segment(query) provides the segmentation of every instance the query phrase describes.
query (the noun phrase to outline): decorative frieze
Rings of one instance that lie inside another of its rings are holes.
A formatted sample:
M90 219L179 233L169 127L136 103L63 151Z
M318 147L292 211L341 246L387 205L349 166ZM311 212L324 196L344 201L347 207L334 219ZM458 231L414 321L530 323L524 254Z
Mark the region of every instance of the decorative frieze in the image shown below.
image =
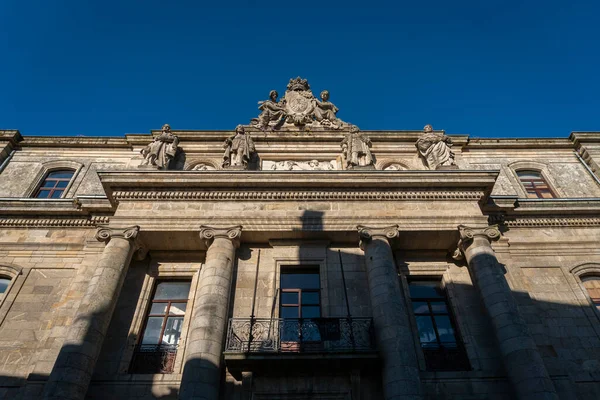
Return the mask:
M337 201L353 201L357 200L380 201L409 200L447 200L476 201L482 198L485 193L481 191L378 191L282 191L278 192L268 191L114 191L113 198L118 201L127 200L197 200L201 201L228 200L234 201L238 200L277 201L322 201L326 200Z
M505 220L505 225L511 228L538 227L572 227L576 226L583 227L587 227L600 226L600 218L592 217L585 218L583 217L571 217L567 218L520 218L512 220Z
M29 218L0 218L0 227L11 227L34 228L70 227L94 227L100 224L108 224L110 219L107 215L102 217L80 218L53 218L49 219Z
M308 161L290 160L277 161L267 160L262 161L262 170L285 171L297 171L301 170L305 171L316 170L338 170L336 160L324 161L312 160Z

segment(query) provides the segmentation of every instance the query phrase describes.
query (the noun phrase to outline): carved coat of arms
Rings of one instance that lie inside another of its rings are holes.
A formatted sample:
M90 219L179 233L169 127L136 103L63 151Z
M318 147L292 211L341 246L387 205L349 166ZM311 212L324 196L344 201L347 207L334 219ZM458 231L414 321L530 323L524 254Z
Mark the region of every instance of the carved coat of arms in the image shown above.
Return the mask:
M286 122L295 125L303 125L312 123L313 120L312 115L315 105L314 98L309 85L306 79L301 79L300 77L290 80L284 97L284 101L286 113Z
M261 113L258 117L251 120L251 125L257 127L263 131L269 128L276 131L282 127L299 126L319 127L329 129L342 129L346 124L336 116L338 109L334 104L329 101L329 91L325 90L321 93L321 100L314 97L307 80L298 77L289 81L285 94L281 100L277 100L278 95L277 91L272 90L269 95L269 99L258 103Z

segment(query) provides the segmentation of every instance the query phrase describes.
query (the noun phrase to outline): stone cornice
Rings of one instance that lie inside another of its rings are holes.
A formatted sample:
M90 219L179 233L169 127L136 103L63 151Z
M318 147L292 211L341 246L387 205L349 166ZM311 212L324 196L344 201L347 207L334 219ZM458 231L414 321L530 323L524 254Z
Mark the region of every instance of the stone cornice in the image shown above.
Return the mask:
M405 199L424 200L432 199L480 200L490 192L500 171L494 170L482 171L329 171L155 171L124 170L120 171L99 171L99 177L111 201L120 200L219 200L223 199L238 200L389 200Z
M541 217L519 218L520 217L512 219L506 219L504 223L507 227L512 228L559 227L600 227L600 217Z
M105 196L83 196L80 198L48 199L26 198L0 198L0 215L5 216L13 215L37 217L42 216L76 216L89 215L93 213L107 213L113 211L112 205Z
M531 150L538 149L555 149L559 148L568 149L573 149L573 143L568 138L471 138L463 148L468 150L487 149L527 149Z
M239 240L241 236L242 226L233 226L225 228L209 227L210 226L201 225L199 235L205 242L207 247L211 247L210 246L212 242L215 238L224 238L232 241L235 247L239 247Z

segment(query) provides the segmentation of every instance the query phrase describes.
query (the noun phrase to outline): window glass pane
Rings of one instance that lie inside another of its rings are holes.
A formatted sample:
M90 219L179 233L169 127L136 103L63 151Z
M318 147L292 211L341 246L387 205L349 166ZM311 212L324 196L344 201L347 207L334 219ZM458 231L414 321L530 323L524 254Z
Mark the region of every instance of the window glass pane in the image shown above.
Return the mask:
M429 308L427 302L412 302L414 314L429 314Z
M550 192L546 190L542 190L538 192L540 193L542 198L552 198L554 197L551 192Z
M430 298L443 297L443 294L438 282L426 281L414 281L409 283L410 298Z
M160 282L157 286L154 298L155 300L176 299L187 299L189 293L191 282Z
M440 341L445 344L446 343L456 343L454 332L450 320L448 316L434 316L435 320L439 335L440 335Z
M60 198L63 192L62 190L54 190L56 191L52 192L51 198Z
M445 302L431 302L430 305L431 303L432 312L435 313L448 313L447 307Z
M320 307L316 306L303 306L302 309L302 317L305 318L319 318L320 316Z
M163 315L166 313L167 303L153 303L150 310L150 314L156 314Z
M171 303L171 305L169 311L169 315L175 315L182 316L185 314L187 303Z
M74 172L72 171L53 171L48 174L47 178L51 178L58 179L56 178L70 179L73 175Z
M299 308L297 307L282 307L281 310L281 318L298 318L299 316Z
M40 190L37 195L37 198L48 198L50 191L48 190Z
M168 317L166 325L162 340L162 344L174 345L179 343L182 327L183 321L183 317Z
M541 179L541 173L540 173L536 171L518 171L517 174L520 177L518 178L527 179Z
M162 325L164 318L162 317L149 317L147 323L146 328L144 332L142 344L154 344L159 345L159 338L162 327Z
M312 289L318 289L320 286L319 277L319 273L294 274L296 273L281 273L281 288L289 288Z
M437 346L437 341L431 317L427 316L416 316L417 326L419 334L420 342L423 347L428 347Z
M56 185L57 188L66 188L69 182L69 181L64 180L66 181L58 181Z
M55 186L56 182L57 181L51 180L47 180L45 181L44 181L41 187L47 188L45 187L52 188Z
M9 285L11 280L6 278L0 278L0 294L4 293Z
M302 304L319 304L319 293L317 292L302 292Z
M298 292L282 292L281 297L281 304L298 304Z

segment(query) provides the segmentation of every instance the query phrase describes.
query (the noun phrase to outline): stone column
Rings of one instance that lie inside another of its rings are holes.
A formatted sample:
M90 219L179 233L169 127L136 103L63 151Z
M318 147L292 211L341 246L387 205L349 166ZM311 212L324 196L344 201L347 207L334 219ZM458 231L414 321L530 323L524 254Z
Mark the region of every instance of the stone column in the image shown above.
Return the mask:
M405 297L400 285L398 274L389 240L398 236L398 225L382 228L371 228L363 226L358 227L359 234L361 239L361 248L365 253L369 290L375 330L376 342L383 361L382 375L384 396L386 400L396 400L421 399L419 368L414 343Z
M497 225L490 226L485 228L470 228L462 225L458 227L460 235L459 250L464 254L472 279L480 294L487 312L491 319L495 335L498 341L505 368L518 398L527 400L558 399L558 396L533 339L530 335L525 322L519 313L517 305L504 274L503 268L499 263L491 246L490 240L498 239L501 235Z
M180 399L191 400L217 400L221 377L221 361L225 331L227 326L228 309L232 279L233 267L236 249L239 245L239 238L241 234L241 226L226 228L213 228L202 226L200 233L201 238L206 240L208 248L205 262L200 273L198 287L195 297L186 349L186 356L180 391Z
M96 234L96 239L107 243L99 261L74 319L73 325L69 327L69 333L63 345L44 389L43 399L51 400L80 400L84 399L117 301L128 269L131 258L136 246L135 241L139 230L138 226L123 228L99 228Z

